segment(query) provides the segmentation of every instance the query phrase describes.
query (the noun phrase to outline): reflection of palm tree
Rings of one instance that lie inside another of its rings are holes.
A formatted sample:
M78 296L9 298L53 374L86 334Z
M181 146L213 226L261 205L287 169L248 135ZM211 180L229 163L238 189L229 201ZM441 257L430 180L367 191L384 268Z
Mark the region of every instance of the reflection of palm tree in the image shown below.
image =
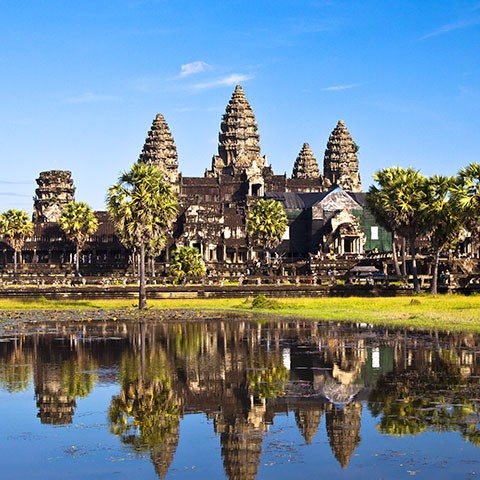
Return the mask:
M23 349L15 350L10 357L4 360L3 357L0 357L0 387L4 388L7 392L18 392L26 390L32 381L32 367L30 363L31 359L27 360L26 356L22 350Z
M435 354L432 362L422 366L423 358L419 358L415 370L408 370L390 373L380 378L369 399L369 408L373 416L381 416L378 429L383 433L398 435L414 435L432 428L439 431L459 431L465 439L476 445L480 445L480 435L477 428L479 416L479 406L470 399L480 397L480 389L478 385L467 383L465 379L460 373L455 352L439 349Z
M289 380L289 372L283 362L282 356L278 353L268 353L264 352L251 358L250 367L247 375L251 394L255 397L263 399L274 398L280 395L284 394L286 382Z
M91 358L78 358L63 362L61 369L62 383L62 387L66 394L66 395L77 398L87 397L93 388L97 379L97 366L95 361Z
M179 441L179 427L181 415L181 404L171 385L172 375L165 352L152 349L142 355L133 353L127 354L122 358L120 379L122 387L120 394L112 399L108 414L112 433L119 436L124 444L130 445L137 451L149 451L156 471L160 478L164 478L173 459Z
M179 436L180 410L179 403L168 383L158 382L144 382L139 380L131 384L112 400L108 415L112 433L119 435L123 443L130 445L137 451L151 451L151 459L160 478L164 478L173 459L178 444Z

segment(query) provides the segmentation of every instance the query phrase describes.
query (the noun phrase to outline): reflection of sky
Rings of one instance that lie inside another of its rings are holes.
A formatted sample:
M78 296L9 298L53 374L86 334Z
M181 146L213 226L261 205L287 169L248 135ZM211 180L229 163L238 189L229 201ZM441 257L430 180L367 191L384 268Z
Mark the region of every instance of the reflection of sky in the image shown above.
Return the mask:
M157 479L148 453L136 454L121 444L120 439L110 433L106 413L112 397L118 393L119 387L115 385L101 387L97 385L86 399L78 399L73 424L60 426L41 425L37 415L33 389L14 394L0 392L0 415L2 419L0 442L2 473L6 478L53 479L71 478L75 479L96 478L134 478ZM364 479L379 478L408 478L416 472L417 478L454 478L466 478L470 472L480 469L479 449L463 441L458 433L439 433L428 432L413 436L396 437L380 434L376 428L378 422L363 404L361 423L360 443L354 452L347 468L343 472L329 447L324 414L311 445L306 445L295 422L293 412L276 414L273 424L263 438L262 455L257 478L273 478L277 479L298 478L316 478L321 470L323 478L338 478L341 472L342 478ZM167 478L199 478L214 479L225 478L221 456L220 437L214 433L213 421L201 413L184 416L180 425L180 441Z
M196 344L185 341L187 355L182 358L182 347L174 350L179 362L168 363L176 395L195 387L185 398L186 411L206 409L212 413L209 420L205 413L185 414L170 440L172 444L179 440L172 463L168 460L168 478L225 478L224 464L231 466L236 459L259 458L257 478L317 478L320 471L331 478L383 478L402 478L412 475L422 478L451 478L455 471L457 478L467 478L470 471L480 470L479 448L463 440L460 434L426 432L398 437L381 433L377 427L388 410L372 418L373 404L355 403L334 407L315 395L306 399L301 388L296 395L273 398L251 405L250 393L244 385L244 368L252 353L266 362L264 338L269 338L273 328L263 330L261 339L255 335L254 348L248 349L248 341L228 345L228 351L237 354L235 365L226 367L226 377L214 371L223 368L223 349L217 350L209 335L219 333L212 323L210 331L199 339L197 330L190 324L192 337L200 341ZM157 478L153 462L169 456L152 455L145 449L140 453L111 432L107 413L113 398L121 394L120 369L129 368L132 380L140 373L132 368L137 363L127 342L105 342L106 350L94 341L74 344L79 362L76 374L97 364L101 366L93 376L98 380L86 398L77 398L72 424L57 425L41 424L31 378L26 391L11 394L0 389L0 461L6 478L111 478ZM399 379L403 379L402 366L407 354L414 351L419 366L424 367L432 347L428 342L409 343L404 341L395 364L393 344L380 345L377 358L376 350L380 336L371 337L369 342L354 343L354 337L340 336L321 351L305 332L300 332L298 344L285 333L285 339L270 343L270 352L279 366L291 365L290 378L300 380L300 387L311 381L320 388L323 380L332 380L332 366L342 366L347 381L351 372L353 384L374 387L381 376L390 372L397 366ZM23 346L23 356L13 357L26 363L37 362L30 370L38 385L56 385L60 378L54 361L65 361L66 351L61 356L54 346L66 346L52 335L51 342L41 336L37 344L26 336ZM146 350L146 371L155 371L156 357ZM162 324L157 333L155 347L164 348L160 331L177 332ZM192 355L191 345L204 345L202 341L211 346ZM175 377L178 368L188 367L186 380ZM32 360L31 349L34 343L37 349L37 360ZM397 378L390 373L386 380L386 387ZM371 391L368 387L359 398L364 400ZM13 379L9 369L1 380ZM261 459L251 452L261 447ZM447 424L446 428L461 428L461 424ZM215 433L215 425L219 432L233 432L231 436ZM52 398L63 393L50 390ZM10 348L5 348L5 359L9 356ZM331 338L326 330L321 338ZM98 363L85 361L97 357ZM414 416L422 417L422 412L414 412ZM253 438L261 441L247 443ZM203 372L208 367L212 372Z

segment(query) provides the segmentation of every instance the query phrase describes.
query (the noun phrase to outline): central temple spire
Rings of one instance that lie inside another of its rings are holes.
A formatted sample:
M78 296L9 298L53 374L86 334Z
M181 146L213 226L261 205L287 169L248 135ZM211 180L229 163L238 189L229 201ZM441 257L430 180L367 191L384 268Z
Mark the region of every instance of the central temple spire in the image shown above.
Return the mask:
M209 173L215 175L228 171L234 174L250 168L254 165L262 169L265 165L265 157L261 157L259 140L258 127L252 108L246 98L243 90L241 86L237 85L224 114L222 119L219 136L218 156L214 156L212 162L212 169Z

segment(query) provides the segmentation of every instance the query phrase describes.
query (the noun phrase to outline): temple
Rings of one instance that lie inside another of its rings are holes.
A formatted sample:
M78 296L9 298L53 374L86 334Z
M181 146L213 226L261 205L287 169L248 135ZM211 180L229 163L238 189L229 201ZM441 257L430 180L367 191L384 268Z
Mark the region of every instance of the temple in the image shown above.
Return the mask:
M362 191L358 161L358 147L352 138L343 120L339 121L328 138L321 172L317 160L308 143L303 143L293 165L291 176L276 174L261 151L259 130L253 110L242 88L237 85L221 119L217 154L213 155L210 167L206 169L203 177L188 177L181 174L174 138L163 115L156 114L137 161L158 165L178 195L180 207L177 220L165 251L157 260L168 263L171 250L180 246L194 246L200 251L207 265L214 269L257 261L261 254L248 241L246 222L249 209L259 198L272 198L282 202L289 220L289 227L278 250L282 258L301 259L325 253L356 256L372 249L391 251L391 236L380 227L365 207L365 195ZM27 263L63 264L71 262L74 251L73 245L66 240L57 223L64 204L74 199L75 190L70 172L53 170L40 173L34 203L35 234L24 246L23 261ZM119 242L107 212L96 212L100 225L81 257L84 268L99 272L127 268L131 255ZM0 263L6 264L11 251L5 245Z

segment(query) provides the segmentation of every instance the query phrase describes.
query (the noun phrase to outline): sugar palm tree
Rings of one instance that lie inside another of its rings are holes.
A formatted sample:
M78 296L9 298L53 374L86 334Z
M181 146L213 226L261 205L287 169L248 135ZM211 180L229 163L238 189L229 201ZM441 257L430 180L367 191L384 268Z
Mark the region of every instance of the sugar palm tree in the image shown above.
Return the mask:
M14 250L13 261L14 259L14 274L17 275L17 260L18 254L21 250L27 238L33 235L33 225L28 216L27 213L21 210L10 209L0 215L0 234L5 240Z
M452 196L452 192L456 184L456 179L453 177L434 175L427 180L425 184L426 197L422 209L422 214L426 221L428 231L427 235L430 241L434 256L432 278L430 288L430 294L436 294L438 285L438 273L440 253L445 248L453 244L458 239L462 225L460 217L455 212L455 208Z
M107 196L107 207L114 221L116 229L122 237L130 239L137 247L140 255L139 268L140 283L139 288L139 309L147 308L145 269L145 257L148 245L154 240L160 238L170 229L176 216L177 208L177 198L170 184L163 182L163 173L157 166L146 164L134 164L129 171L121 174L117 183L109 188Z
M399 174L393 184L396 194L396 203L399 222L399 233L408 240L411 257L412 273L415 293L420 293L420 286L419 282L416 258L416 241L419 236L425 233L428 227L425 217L422 214L425 201L425 194L424 185L427 179L416 170L412 168L399 169Z
M469 230L477 241L480 236L480 164L475 162L470 164L459 172L457 186L454 188L452 197L455 208L455 212L460 216L466 228Z
M394 186L394 180L397 176L399 167L389 167L376 172L373 176L379 187L372 185L367 193L366 198L367 205L378 223L383 227L392 233L392 250L395 274L400 276L400 269L398 259L397 247L396 242L398 234L399 224L399 219L396 202L396 192Z
M76 260L75 264L76 274L80 275L80 256L90 236L95 233L98 227L98 221L92 209L84 202L77 202L73 201L66 204L59 218L58 222L60 227L65 233L68 239L74 243L76 248Z
M266 253L275 248L279 245L288 226L288 219L281 202L271 199L260 199L250 210L247 219L247 229L250 239L254 245L264 248Z
M370 195L370 205L374 211L378 208L377 221L385 223L392 230L408 240L412 261L412 272L415 292L420 293L420 287L416 259L416 240L418 236L426 232L427 227L425 218L422 214L425 198L424 185L427 179L413 168L391 167L376 173L376 178L382 186L380 194L371 188ZM375 200L375 194L381 195Z

